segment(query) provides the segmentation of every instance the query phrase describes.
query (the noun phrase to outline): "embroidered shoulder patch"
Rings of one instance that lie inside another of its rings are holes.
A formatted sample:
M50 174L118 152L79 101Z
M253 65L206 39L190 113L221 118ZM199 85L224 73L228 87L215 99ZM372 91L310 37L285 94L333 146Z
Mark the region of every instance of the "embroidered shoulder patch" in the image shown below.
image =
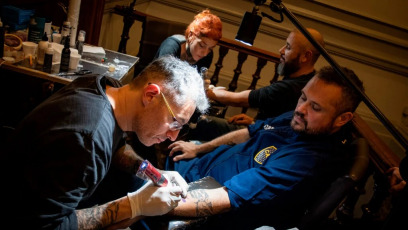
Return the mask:
M273 146L269 146L269 147L263 149L256 154L254 158L255 161L260 164L264 164L262 163L273 153L277 150L277 148Z
M265 129L263 130L270 130L274 129L274 127L267 124L266 125L265 124L263 128Z

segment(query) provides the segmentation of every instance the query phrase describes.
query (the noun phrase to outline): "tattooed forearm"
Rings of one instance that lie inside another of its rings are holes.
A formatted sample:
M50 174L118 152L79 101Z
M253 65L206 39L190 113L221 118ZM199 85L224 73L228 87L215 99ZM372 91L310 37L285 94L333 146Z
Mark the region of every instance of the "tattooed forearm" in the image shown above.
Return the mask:
M122 170L123 170L130 173L135 173L143 160L140 156L137 155L131 147L131 146L127 144L117 151L114 155L113 161L116 166Z
M209 189L205 188L190 188L187 194L187 198L183 202L179 202L179 205L174 209L167 214L169 215L176 216L193 217L197 217L210 216L229 211L231 207L227 189L223 186L218 188Z
M199 189L191 191L191 197L197 200L194 201L195 204L196 214L197 217L204 216L208 216L213 215L213 207L212 203L209 199L209 195L207 194L206 190Z
M78 222L78 229L87 229L91 230L96 229L101 229L117 221L117 217L119 209L119 202L113 202L104 205L98 206L93 207L76 211Z

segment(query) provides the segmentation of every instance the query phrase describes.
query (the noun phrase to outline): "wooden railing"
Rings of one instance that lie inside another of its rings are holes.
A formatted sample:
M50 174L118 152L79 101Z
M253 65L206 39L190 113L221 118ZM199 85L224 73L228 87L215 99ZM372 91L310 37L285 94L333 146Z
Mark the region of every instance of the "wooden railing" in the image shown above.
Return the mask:
M242 67L248 56L257 57L257 66L255 71L252 75L252 80L247 89L255 89L259 79L261 78L261 72L268 62L275 65L275 72L270 82L271 83L278 80L278 75L276 72L277 64L279 63L280 55L254 47L249 46L231 39L221 38L217 45L219 53L218 59L215 63L215 68L211 80L211 84L217 85L219 81L219 75L223 65L224 58L228 53L230 49L238 52L237 60L237 64L233 72L233 76L228 85L228 90L233 92L237 89L239 78L242 72ZM152 59L152 52L151 45L156 44L156 50L157 50L161 42L153 41L146 42L142 40L145 37L152 37L147 35L148 21L164 22L161 24L168 24L160 35L154 37L160 37L164 38L173 34L169 33L172 31L171 24L176 25L173 33L180 33L179 27L182 23L166 21L163 19L153 16L148 15L142 12L133 10L133 3L128 7L120 6L116 6L113 11L115 13L123 16L124 28L121 37L121 39L118 50L120 52L126 53L126 45L129 38L129 31L135 20L142 22L142 38L138 55L144 65ZM228 108L223 105L217 104L217 108L222 108L217 116L224 117ZM142 50L147 43L149 47L148 52ZM248 108L242 108L242 113L246 113ZM149 60L143 60L144 58ZM187 26L186 24L183 29Z
M252 77L251 83L247 89L251 90L255 89L258 81L261 77L260 76L262 70L268 62L275 64L275 73L269 83L272 83L278 80L278 75L276 69L279 62L280 56L277 54L271 52L248 46L236 41L227 38L223 38L218 42L219 50L219 57L215 65L215 69L212 77L211 78L211 84L216 86L219 80L219 75L220 71L223 67L223 63L224 57L228 54L229 50L233 50L238 52L237 60L238 58L237 64L233 72L234 73L232 78L228 85L228 91L234 92L238 86L238 81L241 73L242 67L246 60L248 56L252 56L257 58L257 66L255 71ZM221 107L224 107L218 116L225 117L226 112L228 107L221 105ZM248 108L244 107L241 112L246 113Z
M399 166L400 159L376 134L366 123L365 121L356 114L353 123L356 131L356 135L363 137L368 141L370 148L370 169L367 173L367 180L370 175L374 175L374 185L372 189L372 199L367 204L362 207L365 218L374 218L375 214L379 212L383 201L389 196L388 192L388 186L386 178L386 172L390 167ZM215 69L211 79L212 85L217 85L219 78L219 74L223 66L224 59L230 50L238 51L238 62L233 72L233 76L228 86L228 91L236 91L243 63L247 60L248 55L257 58L257 67L255 72L252 76L252 81L247 89L255 89L258 81L261 75L261 71L268 62L275 64L275 73L270 82L272 83L278 80L278 76L276 73L277 62L278 64L280 55L275 53L269 52L255 47L251 47L223 37L218 43L219 49L219 53L218 60L214 63ZM130 19L145 22L148 15L137 11L126 11L122 6L116 6L115 13L125 16L124 23ZM361 193L356 190L356 194L349 197L343 205L355 205ZM120 44L119 51L126 51L126 42L128 38L129 31L125 31L122 35L122 40ZM359 189L364 190L365 183ZM243 108L242 112L246 113L246 108ZM126 16L126 12L131 12L131 14ZM225 112L220 116L225 116ZM125 26L130 29L130 26Z
M350 194L337 211L342 213L341 215L346 217L347 219L351 219L350 210L353 210L361 194L368 193L372 193L370 200L365 204L360 207L363 214L361 218L367 221L376 221L386 216L379 214L384 211L382 207L390 207L383 201L391 202L390 199L387 199L390 195L388 190L389 184L387 177L387 170L392 167L398 167L401 160L389 147L378 136L358 114L355 115L352 121L355 129L355 134L366 139L370 148L369 154L370 162L369 170L366 172L366 176L361 185L356 187L353 194ZM373 184L371 188L365 188L366 184L371 175L373 179Z
M353 124L359 134L360 135L366 138L371 149L374 150L370 155L371 160L377 169L383 174L390 168L399 166L401 159L395 154L393 152L376 134L358 114L356 114L353 120Z
M237 87L239 77L242 72L241 69L248 56L252 56L257 58L257 67L255 72L252 76L252 81L248 89L255 89L255 88L260 77L261 72L265 65L269 62L277 64L279 63L280 55L254 47L251 47L230 39L223 38L218 42L219 50L219 56L218 60L215 64L215 69L211 81L214 86L219 82L219 74L223 66L223 60L229 51L230 50L234 50L238 52L238 62L236 67L234 70L234 75L229 85L228 91L235 91ZM148 15L140 11L132 10L133 5L128 6L130 7L118 6L114 7L114 13L124 16L124 26L118 50L119 52L126 53L126 45L129 38L129 31L135 20L142 22L142 29L146 28L145 24L148 18L152 19L163 20L157 17ZM272 83L278 79L278 75L275 70L273 78L269 81ZM143 41L140 41L140 45L143 45Z
M241 73L241 69L243 64L246 60L248 56L252 56L257 58L257 67L255 72L252 76L253 78L251 83L248 89L255 89L257 82L260 78L261 71L268 61L277 64L279 63L280 56L278 54L245 45L237 41L225 38L223 38L218 42L219 50L219 58L215 65L215 70L212 78L211 79L212 84L216 85L218 82L218 75L222 67L222 63L224 58L227 54L229 50L234 50L238 52L238 63L234 71L234 75L229 85L228 91L235 91L237 87L238 78ZM271 80L271 83L278 79L278 74L276 72Z

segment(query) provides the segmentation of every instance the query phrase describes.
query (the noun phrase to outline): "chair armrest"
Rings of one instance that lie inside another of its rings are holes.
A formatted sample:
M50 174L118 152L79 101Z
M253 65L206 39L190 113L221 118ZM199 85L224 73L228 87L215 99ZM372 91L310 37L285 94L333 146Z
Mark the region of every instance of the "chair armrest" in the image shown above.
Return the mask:
M357 138L357 139L353 141L351 148L355 155L354 157L353 164L349 172L349 177L355 181L359 181L365 174L367 170L369 163L369 146L367 140L364 138Z

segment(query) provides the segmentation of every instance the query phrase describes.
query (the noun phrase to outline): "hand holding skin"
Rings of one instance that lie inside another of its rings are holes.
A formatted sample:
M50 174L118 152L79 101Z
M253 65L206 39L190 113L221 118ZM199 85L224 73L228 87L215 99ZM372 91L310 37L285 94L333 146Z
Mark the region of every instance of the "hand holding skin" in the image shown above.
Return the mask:
M189 186L183 177L176 171L169 171L159 170L166 178L168 180L169 184L173 185L174 184L181 189L180 195L184 198L187 196L187 193Z
M401 191L403 190L406 185L406 181L401 177L400 172L398 167L393 167L389 169L388 169L387 173L390 186L390 188L389 190L391 194L396 195Z
M207 90L209 89L211 84L211 80L209 79L205 79L203 80L204 82L204 89Z
M136 191L131 193L127 195L129 200L132 212L131 218L134 218L138 216L153 216L166 214L174 208L177 207L178 203L181 199L182 188L179 186L173 186L171 182L165 187L160 187L153 185L152 181L148 181L145 185Z
M242 125L251 125L254 121L254 119L245 114L237 114L239 115L235 115L228 119L228 122L233 124Z
M173 156L174 153L179 151L183 153L179 155L174 157L173 160L174 161L178 161L184 159L189 159L197 157L198 153L198 149L196 144L194 142L176 141L168 146L169 149L171 149L169 156Z

